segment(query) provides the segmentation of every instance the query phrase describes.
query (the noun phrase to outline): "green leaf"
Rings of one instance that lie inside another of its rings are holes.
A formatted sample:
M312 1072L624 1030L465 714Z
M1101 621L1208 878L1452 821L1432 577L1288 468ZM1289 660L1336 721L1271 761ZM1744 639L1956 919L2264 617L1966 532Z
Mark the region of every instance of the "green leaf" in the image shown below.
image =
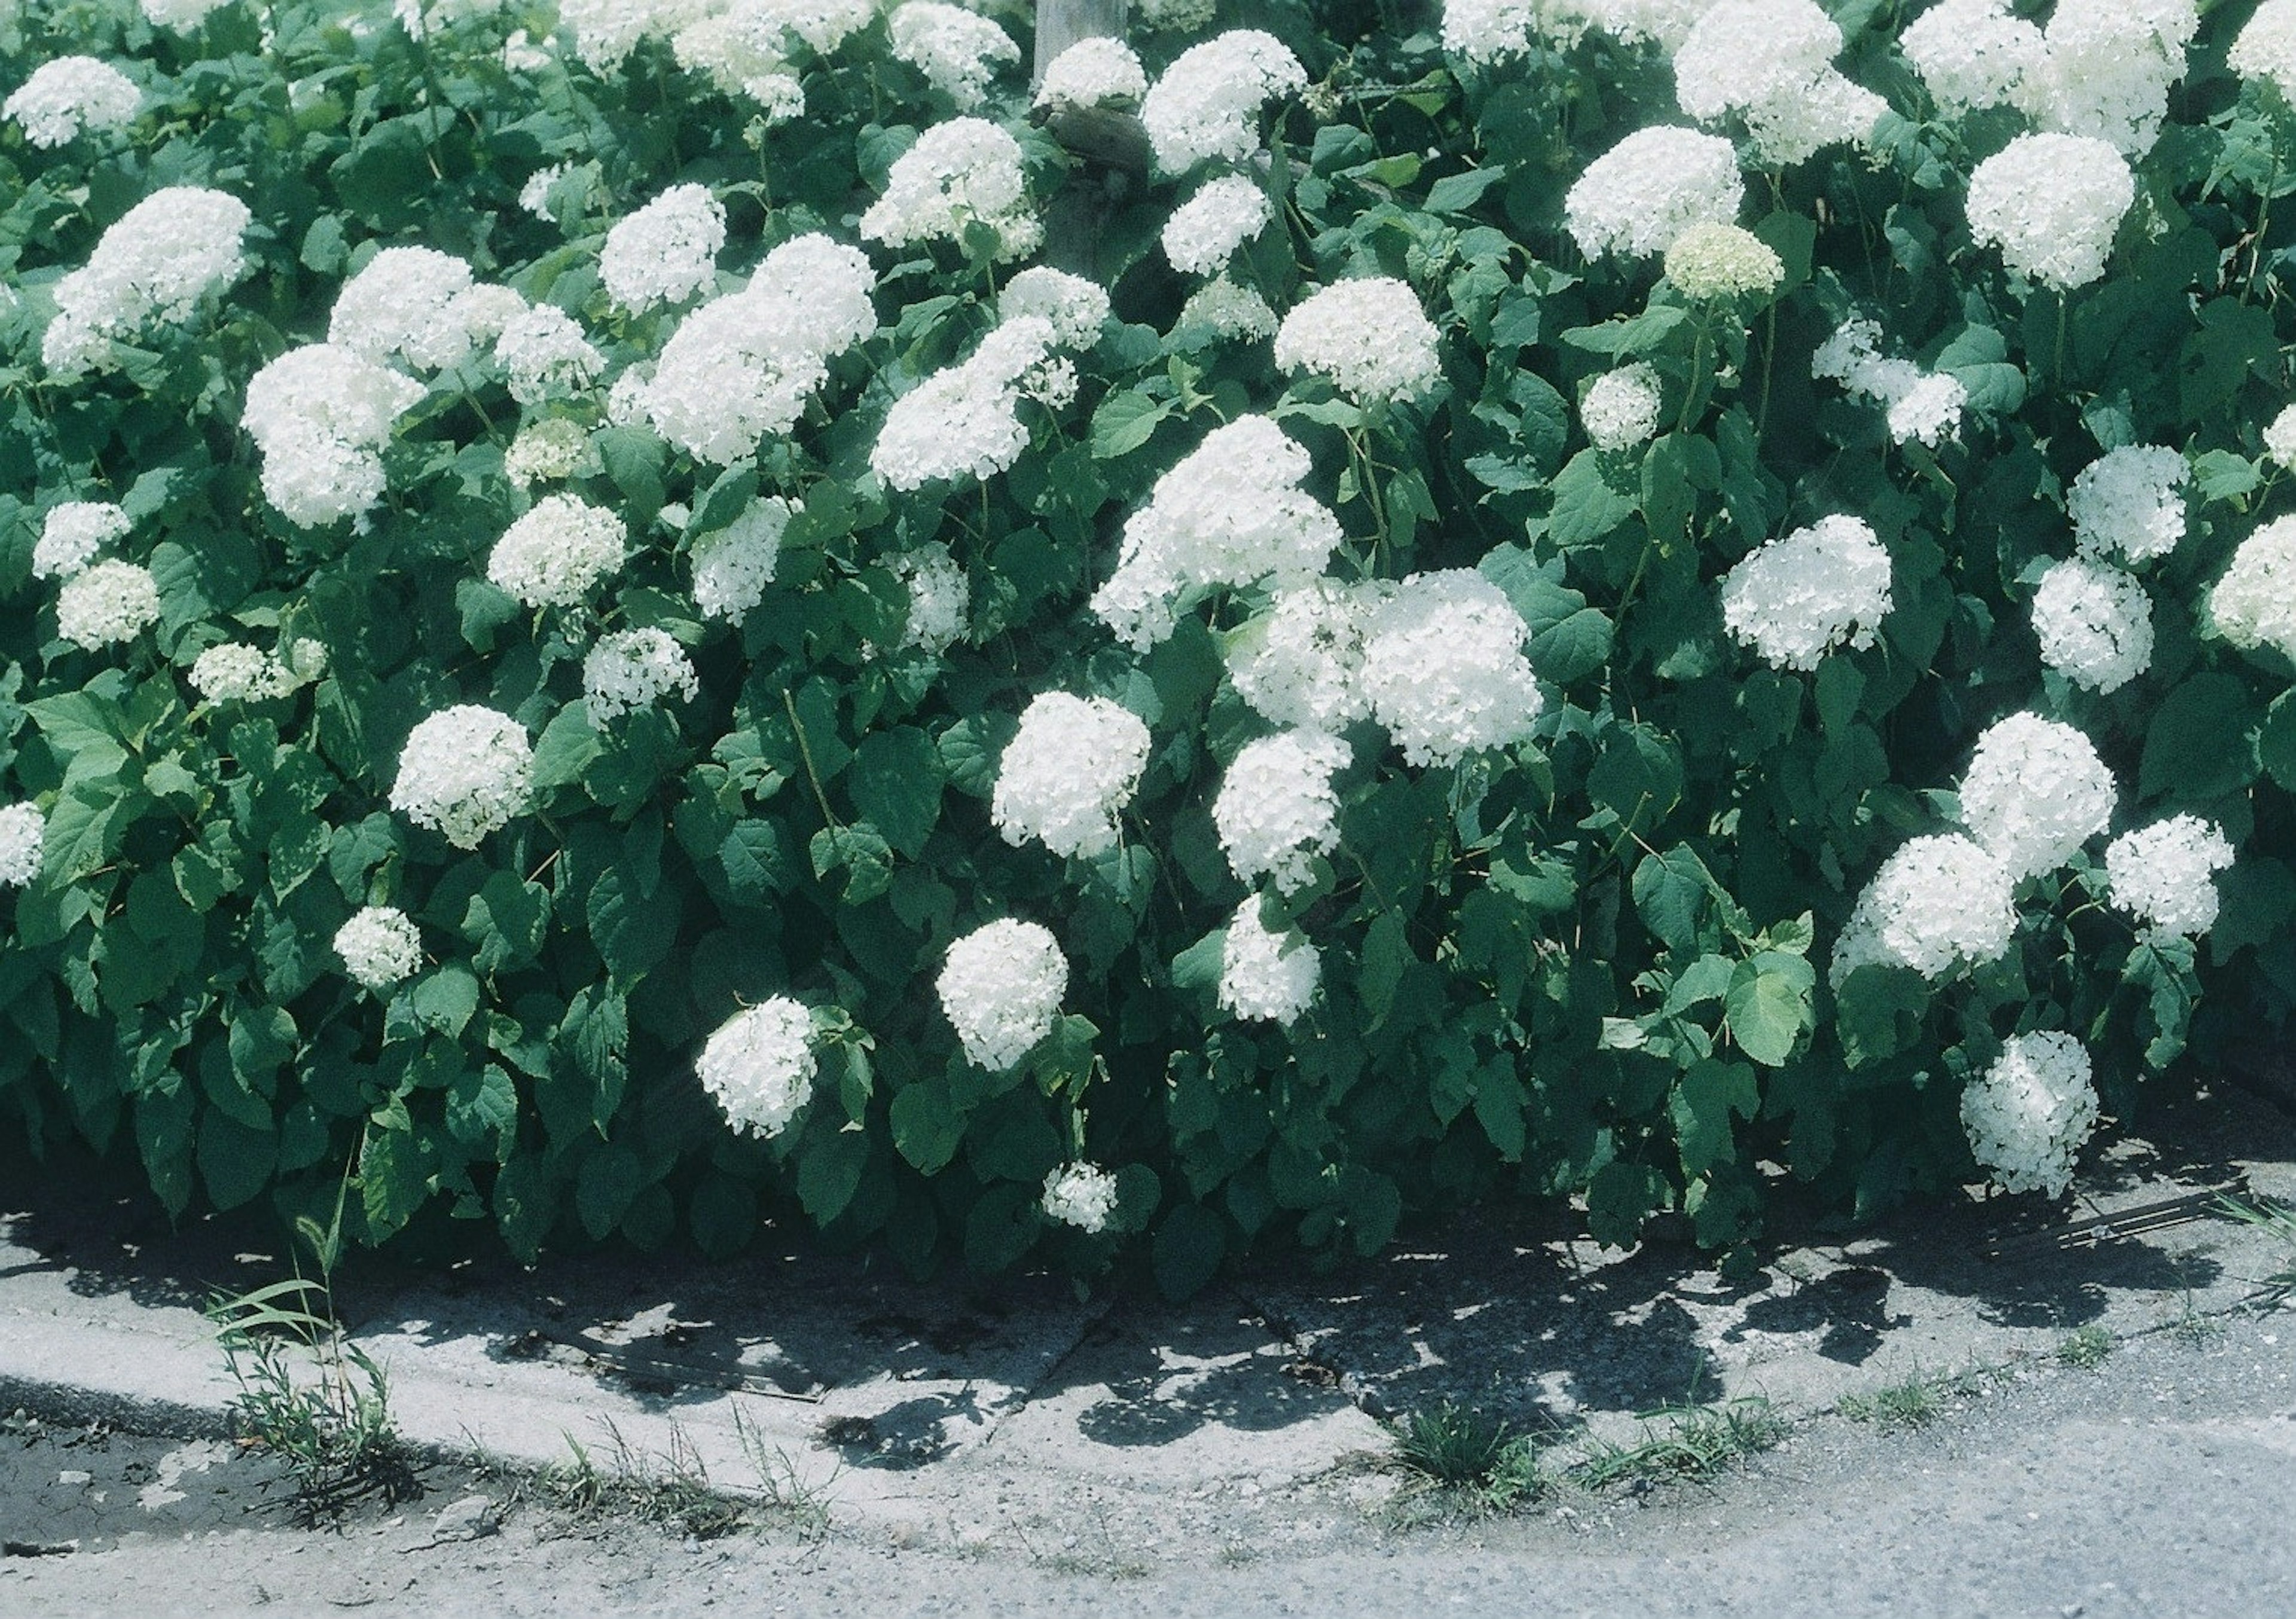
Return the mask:
M451 1038L459 1038L478 1010L481 994L480 984L472 971L458 963L447 962L417 983L409 993L409 1004L414 1015L422 1025Z
M1725 1000L1725 1014L1733 1037L1751 1059L1767 1067L1781 1067L1791 1058L1803 1033L1812 1026L1815 971L1803 956L1772 951L1760 953L1739 965Z
M786 833L778 821L754 819L740 822L728 830L718 849L730 891L738 904L768 907L777 895L786 893L798 875Z
M1160 423L1173 415L1176 405L1169 399L1153 399L1136 390L1114 391L1102 400L1093 417L1090 433L1091 454L1098 460L1120 458L1146 445Z
M712 1172L697 1183L689 1201L688 1224L694 1241L705 1255L718 1261L732 1257L747 1246L756 1231L758 1212L757 1192L748 1184L727 1174Z
M2140 792L2144 797L2193 801L2220 797L2244 789L2252 780L2257 755L2249 744L2248 733L2254 718L2244 682L2228 672L2203 670L2180 683L2160 705L2148 723L2139 771Z
M576 1211L586 1231L594 1240L603 1240L615 1231L647 1181L642 1162L635 1150L618 1142L602 1146L584 1160L577 1175Z
M1652 935L1670 950L1685 954L1697 948L1698 929L1714 879L1701 858L1685 845L1644 855L1635 866L1630 890L1636 911Z
M1226 1228L1218 1216L1195 1204L1179 1204L1170 1210L1158 1224L1152 1251L1152 1267L1160 1291L1170 1301L1185 1301L1202 1290L1216 1276L1226 1254Z
M476 946L472 960L481 972L494 973L504 968L526 965L538 959L547 934L548 893L538 884L524 881L512 871L499 871L491 873L479 893L471 898L461 924L462 935Z
M2284 691L2270 703L2258 735L2256 750L2259 765L2284 789L2296 792L2296 691Z
M412 1134L404 1130L370 1127L362 1143L357 1169L360 1194L371 1236L378 1242L404 1227L429 1196L436 1182L426 1154Z
M1630 1247L1639 1238L1642 1226L1648 1214L1663 1206L1667 1190L1664 1178L1651 1165L1612 1160L1595 1172L1586 1190L1589 1233L1604 1247Z
M818 1224L826 1225L843 1213L858 1188L869 1157L869 1138L864 1131L845 1128L824 1135L816 1133L808 1138L801 1154L797 1179L799 1196L806 1213Z
M1601 541L1634 514L1634 500L1608 483L1598 452L1586 448L1575 454L1552 482L1553 504L1546 522L1546 533L1564 551L1585 547Z
M624 860L605 870L591 887L586 904L588 932L601 956L618 980L626 985L638 979L667 958L676 939L680 918L678 890L666 885L650 896L636 871Z
M447 1088L445 1116L449 1131L465 1147L490 1153L498 1161L506 1159L515 1141L519 1104L515 1085L505 1069L490 1062L481 1067L463 1069Z
M276 1162L278 1138L274 1130L253 1128L217 1108L207 1109L200 1124L197 1164L210 1202L218 1209L232 1209L252 1200L269 1182Z
M909 1085L896 1094L889 1109L893 1144L904 1158L922 1174L935 1174L950 1162L964 1137L964 1121L941 1082L926 1079Z
M1853 1070L1881 1062L1907 1049L1918 1037L1932 998L1929 981L1910 968L1869 964L1849 973L1835 991L1837 1032L1848 1067Z
M608 477L621 492L627 503L620 513L630 528L642 535L652 526L666 500L663 474L667 451L661 441L651 433L630 428L610 427L597 432L593 438Z
M1694 1063L1679 1079L1670 1107L1685 1176L1695 1177L1729 1158L1734 1148L1733 1115L1751 1122L1759 1109L1760 1098L1755 1070L1744 1064L1710 1059Z
M1457 213L1470 210L1491 187L1506 181L1507 170L1496 167L1472 170L1438 179L1427 191L1423 206L1430 213Z
M921 729L905 726L865 736L857 750L846 780L858 812L882 833L891 846L912 859L920 858L939 814L945 774L932 740Z

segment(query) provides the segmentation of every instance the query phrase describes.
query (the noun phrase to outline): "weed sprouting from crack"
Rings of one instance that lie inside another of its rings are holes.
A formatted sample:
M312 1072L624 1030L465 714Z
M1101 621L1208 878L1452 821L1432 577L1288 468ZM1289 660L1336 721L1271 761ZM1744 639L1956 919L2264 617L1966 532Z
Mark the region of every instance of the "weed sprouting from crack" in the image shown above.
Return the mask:
M1538 1444L1531 1435L1513 1430L1506 1421L1447 1399L1430 1408L1410 1413L1398 1425L1393 1465L1414 1477L1417 1491L1441 1492L1449 1504L1478 1511L1507 1511L1536 1497L1542 1488Z
M1944 1412L1944 1380L1919 1372L1905 1379L1874 1390L1844 1395L1836 1404L1837 1414L1850 1421L1870 1425L1887 1430L1909 1430L1923 1427L1937 1420Z
M1664 1406L1639 1417L1644 1437L1629 1445L1600 1440L1573 1471L1578 1483L1594 1491L1641 1480L1687 1479L1705 1482L1749 1456L1774 1448L1790 1435L1791 1423L1765 1396L1749 1395L1721 1402Z
M2056 1358L2062 1364L2072 1369L2087 1370L2100 1367L2117 1346L2117 1341L2110 1330L2097 1323L2090 1323L2076 1329L2061 1341L2055 1352Z
M805 1483L786 1451L770 1443L736 1407L734 1422L742 1450L757 1474L754 1488L743 1493L717 1484L685 1432L672 1427L668 1450L657 1457L632 1444L611 1419L603 1419L603 1460L570 1434L563 1435L570 1460L544 1470L539 1480L542 1496L577 1523L617 1519L641 1521L695 1540L713 1540L744 1529L783 1526L813 1539L827 1532L832 1480L816 1484Z
M2259 1284L2267 1293L2263 1303L2269 1308L2284 1304L2296 1290L2296 1206L2261 1198L2252 1201L2227 1197L2218 1198L2219 1211L2230 1217L2261 1230L2279 1240L2287 1261L2277 1271L2260 1280Z

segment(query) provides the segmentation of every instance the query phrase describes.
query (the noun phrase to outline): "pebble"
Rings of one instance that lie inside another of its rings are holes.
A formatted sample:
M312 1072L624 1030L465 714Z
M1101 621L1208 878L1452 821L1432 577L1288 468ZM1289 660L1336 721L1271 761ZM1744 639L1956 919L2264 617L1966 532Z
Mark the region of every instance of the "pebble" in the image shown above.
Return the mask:
M474 1540L495 1534L499 1528L495 1502L485 1494L473 1494L451 1502L437 1515L431 1528L432 1539L439 1541Z

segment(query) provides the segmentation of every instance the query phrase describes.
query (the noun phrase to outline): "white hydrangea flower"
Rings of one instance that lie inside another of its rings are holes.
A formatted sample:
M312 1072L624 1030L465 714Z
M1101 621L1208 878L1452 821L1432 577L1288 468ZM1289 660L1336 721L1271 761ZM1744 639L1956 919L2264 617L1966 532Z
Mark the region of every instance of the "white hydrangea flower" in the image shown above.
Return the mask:
M690 702L699 696L699 677L690 657L668 631L658 626L644 626L612 632L600 638L586 657L583 667L586 717L593 728L603 730L621 715L652 706L673 692Z
M403 749L390 805L418 825L438 830L455 846L468 851L528 808L532 794L533 752L526 728L509 716L480 705L455 705L426 717L414 727Z
M298 683L275 656L244 642L226 642L202 650L188 672L188 678L204 702L258 701L285 694Z
M1265 1020L1288 1026L1305 1011L1312 1001L1320 976L1320 952L1297 930L1274 931L1265 926L1258 896L1247 896L1231 919L1224 939L1218 1000L1220 1008L1241 1018Z
M575 54L590 71L603 77L616 73L640 41L650 35L665 38L708 10L708 0L561 0L556 9L562 20L574 37Z
M761 13L772 17L816 54L825 56L836 51L848 38L869 26L880 13L878 0L749 0Z
M1663 263L1666 278L1687 297L1699 301L1723 301L1774 292L1784 280L1784 267L1776 252L1751 232L1730 223L1705 222L1690 226L1666 247Z
M2264 0L2243 28L2227 55L2227 67L2245 78L2267 80L2277 87L2284 100L2296 102L2296 0Z
M1115 847L1119 838L1118 815L1136 791L1151 749L1151 733L1139 717L1106 698L1082 699L1058 691L1038 694L1022 714L1017 732L1000 757L991 803L991 820L1006 843L1018 846L1035 838L1058 855L1090 857Z
M876 331L873 273L863 253L816 233L794 238L771 251L744 289L705 304L685 318L663 350L652 379L635 385L653 425L667 441L703 461L723 465L754 453L767 437L788 432L828 374L828 359Z
M990 331L969 357L931 376L893 403L871 454L871 469L894 490L912 490L935 479L986 478L1010 467L1028 446L1029 432L1020 418L1020 406L1029 380L1042 369L1054 344L1052 323L1036 316L1009 316Z
M202 26L207 18L230 0L140 0L140 11L154 27L164 28L178 34L191 34Z
M603 194L602 170L594 162L561 162L534 172L522 185L519 200L520 208L537 217L562 225L587 211ZM554 208L553 192L558 193Z
M1210 159L1242 163L1260 144L1257 115L1266 101L1306 88L1306 73L1295 55L1273 36L1255 29L1232 29L1183 52L1148 91L1141 112L1159 170L1179 176Z
M514 75L530 75L550 66L555 59L552 53L536 43L527 29L520 28L512 30L505 39L499 57L504 70Z
M2055 1198L2071 1184L2077 1156L2095 1128L2100 1112L2088 1052L2072 1036L2060 1033L2038 1033L2012 1036L1989 1070L1963 1092L1960 1116L1974 1157L1999 1187L2010 1192L2039 1191Z
M1046 1173L1041 1199L1041 1209L1049 1219L1075 1227L1091 1235L1103 1231L1116 1206L1117 1192L1115 1177L1101 1167L1086 1163L1073 1163Z
M2188 475L2187 464L2179 451L2161 446L2124 446L2108 452L2077 475L2067 501L2079 549L2090 557L2118 555L2134 562L2155 560L2173 552L2186 529L2184 489Z
M139 202L106 230L85 266L63 275L52 289L58 314L43 334L43 363L64 379L111 364L112 340L132 335L151 320L179 323L189 318L202 299L238 281L246 271L242 241L251 216L244 203L225 192L196 186L161 188Z
M1451 569L1415 575L1399 583L1371 609L1365 624L1362 683L1371 710L1414 766L1453 765L1472 752L1511 745L1527 739L1543 703L1523 649L1529 629L1502 589L1472 569Z
M2095 137L2049 133L2022 134L1972 171L1965 209L1972 237L1980 245L1999 245L2007 268L2061 290L2080 286L2102 277L2116 230L2135 198L2134 179L2126 159L2112 145Z
M2118 798L2116 784L2090 740L2075 727L2028 712L2009 715L1988 728L1979 740L1960 790L1962 821L1974 837L2019 879L2055 868L2109 824Z
M1892 602L1890 556L1868 524L1853 517L1835 515L1759 547L1728 571L1720 589L1725 621L1731 634L1775 667L1811 672L1829 651L1844 644L1861 650L1870 646Z
M1033 102L1039 108L1071 107L1086 108L1110 104L1136 105L1146 94L1147 79L1139 56L1119 39L1103 35L1081 38L1066 48L1046 68Z
M639 315L660 305L681 303L715 282L715 258L726 241L725 209L704 185L688 183L673 186L611 227L598 259L601 280L616 307Z
M45 840L45 817L35 805L19 802L0 809L0 887L27 887L37 877L41 867Z
M917 68L935 88L950 97L963 110L975 110L987 99L991 79L999 66L1015 63L1020 60L1019 46L1004 29L986 17L939 0L907 0L892 10L889 24L893 57Z
M811 1014L802 1004L787 996L775 996L735 1013L713 1031L697 1061L697 1075L734 1132L771 1139L787 1127L809 1099L817 1072Z
M494 348L494 360L502 369L512 397L523 405L536 407L555 392L569 392L587 388L599 376L604 357L588 339L578 322L561 309L546 304L523 309L504 323Z
M1174 268L1184 274L1210 274L1219 270L1243 242L1259 233L1274 217L1273 208L1261 186L1247 177L1231 175L1216 177L1201 187L1168 217L1160 236L1163 251Z
M724 617L738 626L760 601L775 572L781 543L790 520L802 508L778 495L757 498L728 526L697 537L691 545L694 601L705 617Z
M884 193L861 216L861 235L895 248L936 239L961 240L969 223L988 226L997 236L996 258L1006 261L1030 254L1043 240L1042 225L1031 209L1020 144L1008 131L979 117L958 117L927 129L890 167Z
M2240 544L2229 567L2209 593L2209 617L2217 633L2235 646L2249 650L2269 645L2286 657L2296 659L2296 516L2283 517L2259 528Z
M505 0L394 0L393 15L410 37L420 40L430 34L468 21L496 16L504 9Z
M32 557L32 574L38 578L70 578L86 570L104 546L127 536L132 522L120 506L110 502L70 501L60 503L47 512Z
M317 527L346 516L361 517L381 501L386 485L380 450L389 440L396 417L423 397L423 388L411 379L333 345L317 344L290 350L259 370L248 385L242 423L264 457L262 480L266 500L285 517L300 526Z
M2169 91L2184 75L2185 53L2199 26L2194 0L2058 0L2046 30L2044 55L2016 83L2011 97L2044 130L2103 141L2128 157L2141 157L2150 150L2167 115Z
M1832 65L1843 43L1840 28L1814 0L1720 0L1704 11L1674 54L1677 101L1685 114L1710 123L1734 113L1742 118L1764 163L1780 167L1803 162L1824 146L1844 141L1863 143L1887 107L1882 98L1849 80Z
M1188 590L1222 585L1241 586L1272 578L1278 583L1301 583L1321 573L1344 535L1337 518L1299 487L1311 469L1310 456L1268 417L1244 416L1211 431L1199 446L1158 481L1148 503L1128 519L1117 568L1092 598L1091 611L1136 650L1144 650L1171 633L1180 596Z
M1679 49L1711 0L1578 0L1593 26L1627 43L1654 42L1669 53Z
M523 491L537 484L564 480L597 468L588 433L579 423L563 419L550 419L521 428L504 454L504 473L512 486Z
M1067 985L1068 964L1051 932L1037 924L1007 919L987 924L951 944L937 982L938 997L970 1063L996 1073L1012 1069L1054 1029Z
M142 103L142 94L131 79L111 64L86 55L66 55L41 63L0 107L0 115L19 122L29 144L41 148L59 147L84 131L99 133L124 129L134 122Z
M2032 619L2043 661L2078 685L2105 694L2114 691L2147 670L2155 647L2151 601L2142 585L2127 571L2084 556L2052 563L2038 582L2032 606Z
M578 605L595 585L622 566L626 527L619 515L562 492L545 496L510 525L488 555L488 578L530 608Z
M335 300L327 342L373 362L401 360L418 372L437 370L458 364L471 352L472 336L467 322L458 317L457 301L473 287L472 268L462 259L422 246L384 248L343 285Z
M1242 748L1225 775L1211 810L1215 827L1233 871L1247 885L1267 876L1282 892L1294 893L1313 880L1315 857L1332 851L1339 842L1339 803L1332 778L1349 762L1349 747L1339 738L1315 731L1295 730L1257 740Z
M1408 400L1424 396L1441 378L1437 332L1408 284L1391 277L1366 277L1332 283L1308 296L1284 317L1275 340L1274 357L1279 370L1323 376L1341 393L1355 400Z
M367 905L348 919L333 936L332 947L353 980L372 993L381 993L421 970L422 955L418 925L403 911L396 907Z
M1903 30L1898 45L1918 73L1939 112L1948 117L2008 103L2021 80L2041 66L2046 53L2041 29L2009 12L2005 0L1941 0Z
M1370 715L1369 699L1362 681L1364 626L1371 609L1385 595L1385 585L1349 587L1327 579L1316 579L1274 593L1268 611L1237 633L1228 651L1229 676L1239 696L1259 715L1276 724L1332 732Z
M1015 274L998 296L998 310L1004 321L1031 317L1044 320L1051 326L1055 342L1069 348L1086 349L1096 343L1111 310L1109 294L1102 286L1083 277L1046 266L1034 266Z
M971 604L969 579L947 546L938 542L929 542L888 559L888 563L907 588L909 602L901 646L918 649L937 656L966 634Z
M1727 139L1685 128L1654 126L1636 131L1589 166L1564 197L1564 223L1581 252L1591 259L1611 252L1637 258L1661 252L1695 225L1734 223L1745 192L1734 148Z
M2213 875L2234 863L2234 847L2217 826L2187 813L2125 833L2107 846L2104 863L2110 902L2161 934L2196 937L2208 932L2218 918L2220 902Z
M1279 328L1279 319L1262 296L1222 276L1197 290L1185 303L1174 325L1174 336L1199 336L1212 340L1262 340L1275 337Z
M1440 31L1445 52L1472 64L1487 65L1525 53L1535 37L1565 49L1578 37L1590 20L1591 9L1567 0L1445 0Z
M140 566L115 559L97 561L67 580L59 593L56 605L58 633L66 640L89 651L133 639L159 620L160 606L156 584L150 571Z
M1580 402L1581 423L1590 442L1599 450L1614 453L1627 451L1652 437L1660 421L1663 403L1659 375L1649 364L1638 362L1616 369L1593 380Z
M2283 408L2262 431L2262 443L2266 456L2285 470L2296 470L2296 404Z
M1853 395L1872 400L1884 408L1889 436L1894 443L1917 442L1932 448L1956 432L1969 397L1960 380L1945 372L1926 372L1911 362L1881 354L1882 333L1878 323L1865 317L1850 317L1812 354L1812 377L1837 381Z
M788 57L788 33L774 9L748 0L733 0L731 4L685 23L671 38L672 50L681 67L707 78L715 87L729 97L742 96L756 103L768 127L800 117L805 106L802 81Z
M1860 966L1881 964L1909 968L1931 979L1942 978L1959 966L1985 964L2007 953L2019 920L2013 901L2013 880L2005 864L1972 838L1954 833L1912 838L1887 858L1860 896L1835 945L1828 978L1836 989Z

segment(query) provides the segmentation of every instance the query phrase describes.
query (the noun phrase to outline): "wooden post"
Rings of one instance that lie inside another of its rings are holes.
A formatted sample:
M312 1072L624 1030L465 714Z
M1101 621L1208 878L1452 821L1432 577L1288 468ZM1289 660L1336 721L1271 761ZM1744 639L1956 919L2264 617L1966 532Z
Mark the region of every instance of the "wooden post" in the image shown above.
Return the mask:
M1111 203L1111 185L1120 192L1130 175L1145 175L1149 166L1148 141L1137 119L1129 113L1065 107L1054 110L1046 126L1055 140L1084 161L1046 206L1046 263L1098 281L1097 237ZM1123 37L1127 0L1036 0L1036 36L1031 83L1040 83L1049 64L1080 39L1100 37Z
M1126 20L1126 0L1037 0L1035 47L1031 84L1040 84L1048 65L1068 48L1083 38L1097 37L1123 37Z

